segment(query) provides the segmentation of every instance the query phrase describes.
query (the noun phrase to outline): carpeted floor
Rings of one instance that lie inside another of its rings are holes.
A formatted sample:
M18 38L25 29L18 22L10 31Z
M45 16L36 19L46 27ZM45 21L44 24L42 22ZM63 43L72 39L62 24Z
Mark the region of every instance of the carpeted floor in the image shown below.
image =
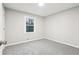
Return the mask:
M62 44L49 40L45 39L41 39L41 40L34 41L26 43L16 45L12 46L6 47L3 52L3 55L78 55L79 53L79 49L77 48L72 47L67 45Z

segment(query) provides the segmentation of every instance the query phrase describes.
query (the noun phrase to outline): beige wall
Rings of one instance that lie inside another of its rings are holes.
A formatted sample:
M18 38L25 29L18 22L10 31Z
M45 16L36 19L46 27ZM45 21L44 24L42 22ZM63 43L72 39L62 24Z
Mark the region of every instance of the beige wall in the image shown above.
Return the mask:
M60 13L58 13L54 15L50 16L45 19L45 31L46 33L45 34L47 38L51 38L53 40L67 44L77 47L79 47L79 7L75 8L73 8L69 10L64 11Z
M26 41L29 37L30 40L34 39L38 39L43 37L43 18L35 15L31 15L27 13L22 12L13 10L11 9L6 9L6 22L5 20L6 24L6 39L8 42L8 44L13 43L24 41ZM27 33L28 32L24 33L24 17L26 16L34 16L36 18L35 21L36 22L35 27L35 29L36 27L35 32Z

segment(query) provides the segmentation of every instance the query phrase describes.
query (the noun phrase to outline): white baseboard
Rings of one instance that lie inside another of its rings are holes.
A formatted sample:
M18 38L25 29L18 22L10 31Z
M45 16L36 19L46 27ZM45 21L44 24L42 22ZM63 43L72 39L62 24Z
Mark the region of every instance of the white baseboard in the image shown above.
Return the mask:
M48 36L46 37L38 38L30 40L23 41L14 43L8 44L5 46L11 46L19 44L25 43L38 40L45 39L51 40L59 43L71 46L77 48L79 48L79 46L78 46L71 44L64 42L57 40L54 39L56 38L52 38Z
M54 38L52 38L48 36L48 37L45 38L49 40L50 40L63 44L70 46L77 48L79 48L79 46L78 46L71 44L64 42L57 40Z
M25 43L38 40L41 40L43 38L35 38L37 39L28 40L19 42L8 44L5 46L11 46L19 44Z

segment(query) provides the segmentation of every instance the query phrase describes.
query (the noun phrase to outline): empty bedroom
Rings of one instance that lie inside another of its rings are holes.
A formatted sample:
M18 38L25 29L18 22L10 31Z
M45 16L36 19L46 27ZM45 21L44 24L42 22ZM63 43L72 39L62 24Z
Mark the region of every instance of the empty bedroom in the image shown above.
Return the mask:
M0 15L0 55L79 55L79 3L0 3L0 13L3 13L1 14Z

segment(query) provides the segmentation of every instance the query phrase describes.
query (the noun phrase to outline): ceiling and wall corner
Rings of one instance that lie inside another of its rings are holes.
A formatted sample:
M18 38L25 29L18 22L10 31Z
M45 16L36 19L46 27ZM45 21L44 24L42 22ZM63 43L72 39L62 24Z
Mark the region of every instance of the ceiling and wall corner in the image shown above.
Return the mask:
M7 9L8 8L20 11L33 14L36 15L42 16L43 17L47 17L47 16L55 14L62 11L67 10L71 8L79 6L79 4L77 3L44 3L44 6L39 6L38 3L4 3L4 5Z

